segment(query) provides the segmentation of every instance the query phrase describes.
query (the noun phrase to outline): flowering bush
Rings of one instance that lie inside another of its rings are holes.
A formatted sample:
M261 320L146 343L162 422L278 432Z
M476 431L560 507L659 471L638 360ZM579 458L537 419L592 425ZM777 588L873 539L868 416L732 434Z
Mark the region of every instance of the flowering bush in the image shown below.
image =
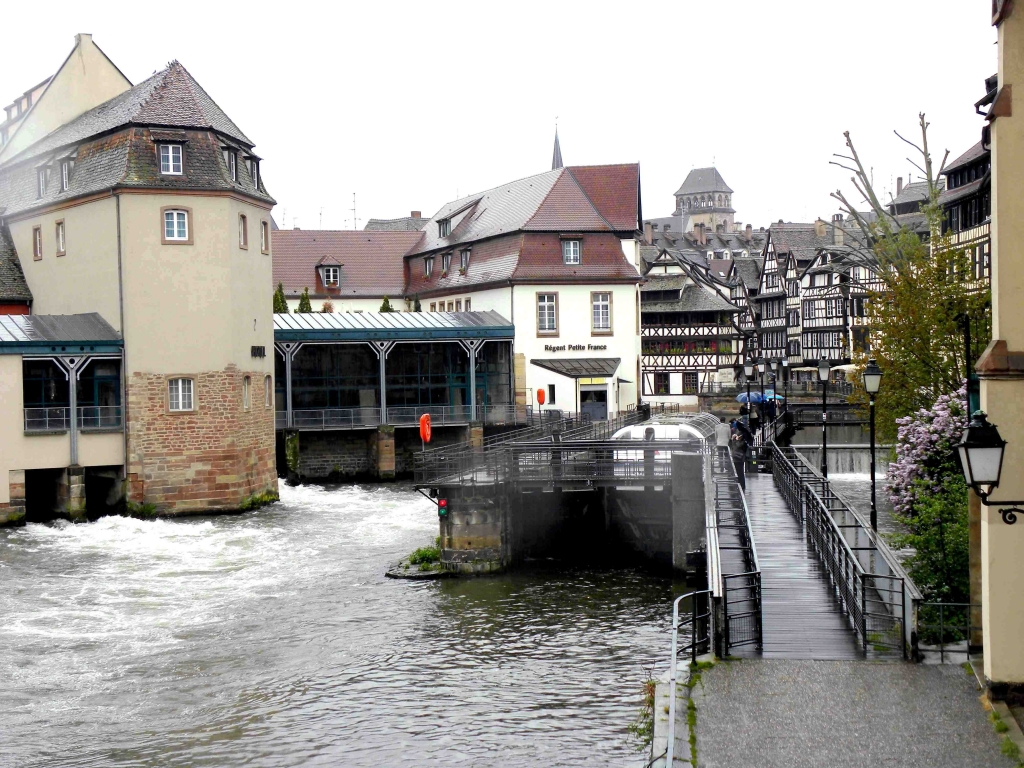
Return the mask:
M888 472L888 491L894 511L898 516L909 517L914 515L924 496L929 496L940 491L949 477L961 475L953 446L960 441L962 434L968 423L965 401L965 390L962 386L957 392L939 397L931 409L921 409L916 414L897 420L898 432L896 451L896 461L890 464Z

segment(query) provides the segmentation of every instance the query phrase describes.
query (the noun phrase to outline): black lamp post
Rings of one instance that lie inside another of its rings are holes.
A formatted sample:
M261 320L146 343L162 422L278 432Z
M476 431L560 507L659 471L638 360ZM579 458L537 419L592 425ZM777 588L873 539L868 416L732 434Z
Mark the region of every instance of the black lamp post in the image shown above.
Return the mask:
M871 357L863 373L863 383L869 399L870 446L871 456L870 464L871 482L871 498L870 519L872 531L877 532L876 483L875 474L876 470L875 457L875 397L879 390L883 374L875 359Z
M763 357L758 360L758 366L761 398L759 406L759 429L762 446L764 442L765 420L764 416L766 412L764 405L764 378L767 365Z
M999 510L1004 522L1013 525L1017 519L1017 512L1024 512L1020 507L1024 501L990 501L989 497L999 484L1006 443L999 434L996 426L988 423L986 414L980 410L975 413L960 442L956 446L965 480L980 498L984 506L1009 507Z
M750 409L751 405L750 398L750 380L753 375L754 367L752 360L748 358L744 363L744 372L746 384L746 390L747 398L746 402L748 417L748 427L750 422Z
M788 367L789 363L788 358L783 358L782 363L783 372L782 370L784 386L784 408L788 413L788 380L789 382Z
M823 358L819 362L818 369L818 373L822 388L822 440L821 463L821 472L823 477L827 478L828 474L827 461L827 392L830 373L830 364L828 360Z

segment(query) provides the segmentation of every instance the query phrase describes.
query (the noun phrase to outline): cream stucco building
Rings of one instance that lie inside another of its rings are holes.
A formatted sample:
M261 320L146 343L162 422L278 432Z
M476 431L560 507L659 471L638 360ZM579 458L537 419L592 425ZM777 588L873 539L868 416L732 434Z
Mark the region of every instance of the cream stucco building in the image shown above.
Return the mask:
M104 357L102 385L85 392L73 343L46 357L26 352L14 328L2 364L5 419L0 444L0 496L0 505L34 507L35 471L71 474L59 506L81 515L92 466L116 480L106 495L115 499L124 480L128 500L170 513L237 508L250 496L276 490L273 431L273 326L266 288L271 279L271 198L263 187L253 144L177 61L134 87L87 35L79 35L72 53L10 130L0 150L0 245L0 278L25 284L37 327L50 315L93 315L117 337L118 355ZM105 448L87 449L100 438L84 434L77 457L62 448L89 420L82 407L102 408ZM33 408L63 415L45 430L33 428Z

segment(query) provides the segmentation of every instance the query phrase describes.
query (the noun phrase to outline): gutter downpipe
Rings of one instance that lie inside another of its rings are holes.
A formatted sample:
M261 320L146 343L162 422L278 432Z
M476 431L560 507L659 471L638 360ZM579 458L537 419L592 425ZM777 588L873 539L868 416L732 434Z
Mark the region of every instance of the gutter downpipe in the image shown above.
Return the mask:
M129 483L128 400L128 382L126 368L125 321L123 279L122 258L122 242L120 193L112 189L112 193L115 200L116 212L117 246L118 287L119 299L119 320L122 339L121 366L122 408L123 417L122 424L124 459L124 483ZM127 499L128 492L124 495Z

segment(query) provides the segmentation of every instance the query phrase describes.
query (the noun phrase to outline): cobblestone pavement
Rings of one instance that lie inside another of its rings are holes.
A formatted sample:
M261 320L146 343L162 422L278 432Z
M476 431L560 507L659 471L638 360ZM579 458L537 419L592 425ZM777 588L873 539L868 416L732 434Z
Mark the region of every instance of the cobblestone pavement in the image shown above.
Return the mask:
M903 768L1011 768L1017 764L1000 753L1002 737L995 732L979 699L980 693L975 678L958 665L930 666L896 662L765 660L722 662L704 672L692 691L697 710L697 755L700 768L830 768L896 766ZM683 720L676 726L686 732L685 706Z

